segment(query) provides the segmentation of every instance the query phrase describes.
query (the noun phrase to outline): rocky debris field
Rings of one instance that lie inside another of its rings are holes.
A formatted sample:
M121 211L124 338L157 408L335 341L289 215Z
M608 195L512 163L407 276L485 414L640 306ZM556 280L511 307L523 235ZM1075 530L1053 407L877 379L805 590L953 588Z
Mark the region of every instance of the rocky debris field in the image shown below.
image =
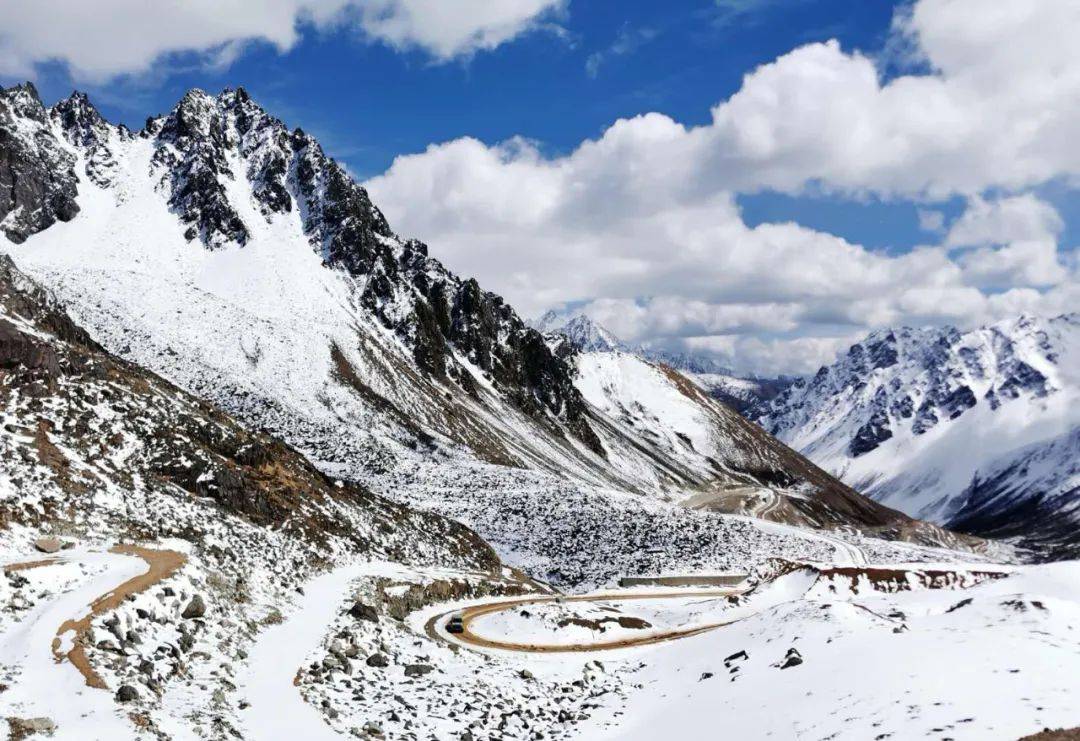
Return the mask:
M860 536L849 531L829 533L827 539L810 531L703 511L696 511L643 497L582 486L541 472L515 470L479 464L470 467L420 464L414 469L405 466L369 482L374 490L391 492L411 506L455 516L489 541L506 562L517 565L531 575L566 590L583 591L615 583L621 576L659 573L744 572L775 556L824 561L846 558L836 542L866 554L875 562L982 560L979 556ZM1007 550L992 557L1008 556Z
M320 709L330 725L341 732L363 737L413 739L444 738L469 739L529 739L573 737L575 725L602 703L621 703L633 670L625 667L614 670L589 657L537 667L533 661L487 655L459 649L431 636L424 628L431 610L422 609L430 602L441 612L450 604L467 604L485 592L495 596L506 590L485 583L442 579L418 583L384 578L367 579L356 584L342 606L365 604L364 617L357 618L354 610L342 609L329 627L326 640L297 677L306 700Z

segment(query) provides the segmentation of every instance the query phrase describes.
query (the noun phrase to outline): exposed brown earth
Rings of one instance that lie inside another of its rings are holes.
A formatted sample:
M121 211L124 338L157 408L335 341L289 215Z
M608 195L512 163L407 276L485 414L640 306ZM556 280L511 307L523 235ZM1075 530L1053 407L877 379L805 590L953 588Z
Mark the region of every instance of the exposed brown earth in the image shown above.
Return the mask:
M61 558L47 558L39 560L15 563L3 566L2 570L4 574L13 573L63 563L65 559Z
M1070 729L1047 729L1035 734L1024 737L1018 741L1080 741L1080 727Z

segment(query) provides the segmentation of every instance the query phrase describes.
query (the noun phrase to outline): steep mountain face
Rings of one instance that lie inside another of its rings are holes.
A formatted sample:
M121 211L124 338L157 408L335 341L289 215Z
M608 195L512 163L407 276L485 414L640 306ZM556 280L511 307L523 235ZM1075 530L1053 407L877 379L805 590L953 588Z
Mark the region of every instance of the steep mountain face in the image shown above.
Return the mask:
M538 334L525 326L501 299L447 272L419 242L398 240L366 194L336 163L326 157L316 140L299 130L290 132L237 89L215 97L193 90L167 115L151 120L138 135L105 122L84 96L77 93L49 111L55 138L70 145L63 153L87 175L89 196L103 196L96 212L78 226L81 234L93 219L105 232L91 231L90 239L116 241L111 231L137 208L150 207L126 242L159 237L166 211L182 224L181 238L217 252L284 239L309 246L308 273L324 264L336 269L331 280L347 298L349 313L362 312L378 333L408 354L409 364L420 369L428 383L452 384L469 405L490 391L526 418L600 455L603 451L584 418L584 407L557 361L551 357ZM504 463L517 459L491 440L499 436L451 418L464 414L459 406L424 388L424 395L443 399L431 415L445 418L431 427ZM356 337L341 338L334 363L345 377L359 361L350 350ZM94 259L98 265L121 254L115 245ZM286 265L278 265L274 279L305 279L304 275L285 276ZM339 307L313 306L309 295L304 308L341 312ZM140 257L124 250L123 257L138 263ZM45 258L46 248L33 253Z
M881 528L909 520L863 499L727 410L696 411L708 433L670 432L659 416L644 427L582 381L576 360L522 321L502 299L447 271L420 242L398 238L366 193L301 130L291 131L255 104L242 89L214 96L192 90L173 109L134 133L106 122L79 93L47 110L35 108L37 150L22 140L28 130L18 118L6 140L20 142L0 155L17 160L32 151L55 150L77 180L77 218L50 224L9 250L19 267L60 295L80 323L108 350L159 373L252 426L277 434L312 458L322 471L367 484L377 491L455 515L466 510L465 500L482 499L497 513L510 506L538 521L581 516L550 508L559 480L671 502L691 493L747 484L781 488L806 505L792 505L792 517L813 524ZM511 552L516 531L509 518L484 519L483 535ZM538 479L506 474L455 476L447 471L475 471L476 463L544 472ZM675 376L664 382L697 405L705 396ZM41 207L49 197L41 189L31 192ZM518 501L528 478L528 503ZM891 533L907 536L905 524Z
M62 522L67 534L101 538L110 533L142 539L180 537L205 547L224 538L254 537L313 559L350 552L400 560L495 569L499 562L485 542L464 527L435 515L414 512L375 495L355 483L336 482L318 471L297 453L272 437L248 432L225 415L148 372L108 354L63 312L47 292L16 269L9 257L0 254L0 391L5 401L0 417L0 527L56 528Z
M813 379L799 382L757 411L762 426L833 473L882 502L917 516L974 533L1023 536L1050 553L1077 552L1077 507L1080 412L1080 315L1072 314L1049 319L1023 317L964 333L952 328L926 330L902 329L878 331L854 346L832 366L823 367Z
M47 115L35 88L28 83L7 89L0 88L0 231L13 242L20 243L30 235L44 229L58 220L69 221L79 210L75 199L77 178L74 171L75 158L61 147L55 138Z
M699 492L683 500L685 507L752 515L787 523L827 529L853 527L885 537L961 546L964 541L866 499L716 399L678 371L624 352L575 353L576 383L587 401L602 412L626 439L635 441L642 451L655 451L674 467L681 466L690 471L710 471Z

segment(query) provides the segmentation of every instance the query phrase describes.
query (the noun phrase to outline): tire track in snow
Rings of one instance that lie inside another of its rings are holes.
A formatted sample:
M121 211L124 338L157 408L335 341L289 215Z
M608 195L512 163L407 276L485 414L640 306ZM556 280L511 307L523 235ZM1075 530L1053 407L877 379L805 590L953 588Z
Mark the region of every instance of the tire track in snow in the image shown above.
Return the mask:
M317 709L305 701L295 682L298 671L309 654L319 646L335 616L342 607L350 582L371 573L372 565L367 562L338 568L314 578L304 585L304 593L297 609L281 622L266 629L251 648L247 666L238 681L239 692L250 705L240 712L239 718L246 737L254 740L277 741L281 739L302 739L306 741L339 741L341 736L330 727Z

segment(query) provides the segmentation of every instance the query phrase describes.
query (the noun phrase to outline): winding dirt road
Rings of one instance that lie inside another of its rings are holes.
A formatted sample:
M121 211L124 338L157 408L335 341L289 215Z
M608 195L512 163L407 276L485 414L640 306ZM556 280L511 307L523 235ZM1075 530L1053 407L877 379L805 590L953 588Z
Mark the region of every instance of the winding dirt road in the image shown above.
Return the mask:
M574 653L604 651L649 645L697 635L733 623L735 619L722 621L619 639L583 644L546 644L499 641L475 634L471 628L471 623L480 617L528 605L550 603L560 598L552 596L531 598L517 598L441 613L429 619L425 625L426 634L435 640L468 647L534 653ZM561 598L562 602L587 602L596 603L638 600L681 599L696 597L720 598L741 594L741 589L712 589L706 590L649 593L584 595ZM459 634L448 634L438 629L449 617L458 613L462 616L463 632Z
M132 737L131 719L105 688L103 680L88 663L83 645L91 619L117 607L129 595L148 589L176 572L185 562L185 555L172 551L119 545L109 551L75 547L42 564L30 560L2 567L9 570L43 569L49 566L68 569L77 564L79 568L58 581L43 576L44 583L50 585L48 598L39 600L25 615L0 631L0 663L12 680L3 693L5 715L28 718L48 717L57 725L53 737L81 741L106 741ZM72 671L67 661L78 670Z
M118 545L108 551L115 554L135 556L146 562L149 567L145 573L131 578L94 600L90 605L88 611L79 618L69 619L60 626L52 643L52 651L58 662L65 658L73 664L83 676L88 686L100 689L108 689L107 685L90 664L85 652L85 637L95 617L117 608L127 596L139 593L172 575L186 563L186 557L179 552L168 550L155 550L133 545ZM71 648L65 652L62 647L68 638L69 631Z

